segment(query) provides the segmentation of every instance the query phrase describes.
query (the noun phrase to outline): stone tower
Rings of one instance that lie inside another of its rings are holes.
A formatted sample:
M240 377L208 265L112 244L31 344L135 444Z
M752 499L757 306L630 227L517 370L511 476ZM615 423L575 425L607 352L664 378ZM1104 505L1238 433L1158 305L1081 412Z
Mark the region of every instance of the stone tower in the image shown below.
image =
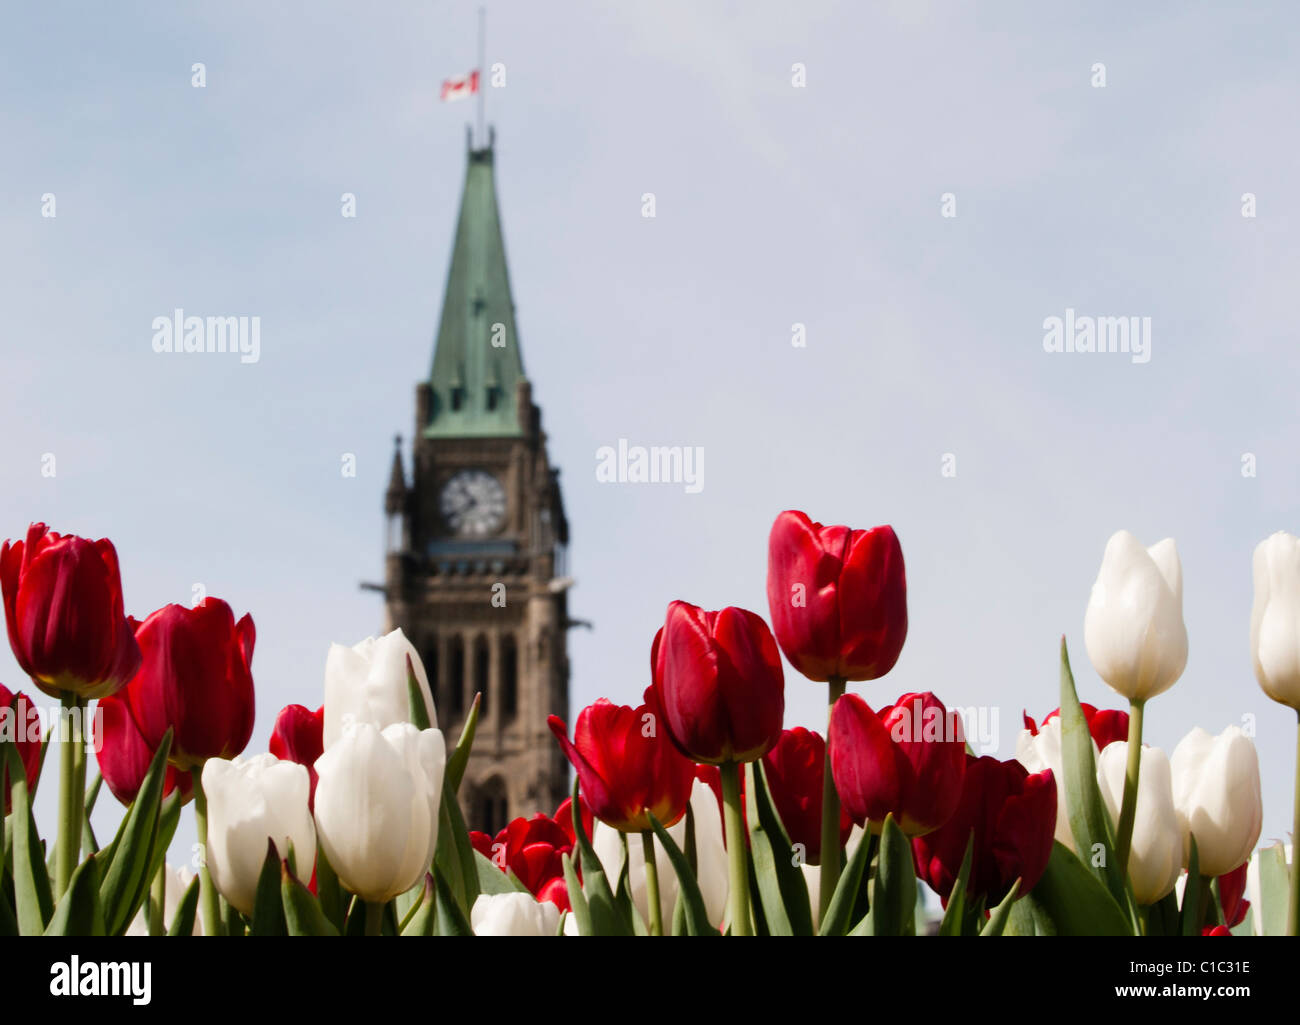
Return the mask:
M484 149L469 148L467 169L430 376L417 386L412 473L408 484L399 441L384 502L388 523L385 590L389 627L401 627L422 655L448 747L456 742L476 692L483 694L476 739L459 795L469 827L493 834L515 816L552 812L567 794L568 765L545 724L549 713L568 719L567 588L565 557L568 535L557 470L550 465L540 414L524 372L496 196L493 136Z

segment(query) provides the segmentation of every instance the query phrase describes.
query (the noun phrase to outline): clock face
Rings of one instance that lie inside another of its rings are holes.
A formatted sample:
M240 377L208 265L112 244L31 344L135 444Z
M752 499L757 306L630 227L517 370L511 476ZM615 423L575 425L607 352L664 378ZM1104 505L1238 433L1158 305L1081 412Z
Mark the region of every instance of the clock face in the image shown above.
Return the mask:
M486 536L500 529L505 520L506 504L505 490L498 479L487 471L474 469L461 471L452 476L444 486L440 496L440 510L445 520L456 533L465 536Z

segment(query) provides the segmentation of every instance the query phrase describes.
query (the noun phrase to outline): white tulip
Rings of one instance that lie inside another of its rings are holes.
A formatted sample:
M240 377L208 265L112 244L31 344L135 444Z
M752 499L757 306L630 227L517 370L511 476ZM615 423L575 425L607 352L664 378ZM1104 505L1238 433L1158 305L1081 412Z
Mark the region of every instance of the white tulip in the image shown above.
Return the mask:
M420 882L431 865L436 844L445 755L444 736L436 729L419 730L405 722L392 724L381 731L367 723L351 723L338 741L314 764L319 777L314 805L318 839L337 875L347 889L370 903L385 903Z
M309 879L316 852L315 831L309 805L310 779L307 767L263 753L248 759L209 758L202 769L202 784L207 803L207 831L206 862L216 887L231 905L247 915L253 912L258 881L267 855L268 839L274 842L280 858L288 858L291 842L298 876Z
M559 928L560 909L550 901L539 902L527 893L513 892L494 894L480 894L471 908L471 927L476 936L555 936Z
M1108 540L1099 574L1092 589L1084 621L1085 646L1096 671L1113 690L1133 701L1143 702L1169 689L1180 677L1186 665L1188 644L1182 613L1182 575L1175 542L1168 538L1145 550L1131 533L1121 530Z
M410 721L410 702L405 659L409 655L428 711L430 727L437 727L436 713L425 669L417 652L399 628L379 638L369 637L350 648L339 644L331 644L326 662L323 737L324 748L328 750L341 737L347 722L367 723L381 730L395 723Z
M1169 760L1161 748L1144 746L1141 752L1138 789L1129 858L1128 873L1138 905L1148 905L1159 901L1175 888L1183 867L1184 839L1181 825L1175 808ZM1124 792L1128 750L1127 740L1109 743L1098 757L1098 785L1112 820L1118 823Z
M165 931L171 928L180 901L194 878L194 873L185 867L175 867L167 863L164 867L164 911L162 924ZM125 933L129 936L149 936L147 903L142 906ZM196 908L192 932L194 936L202 935L201 917Z
M729 889L728 861L723 838L723 823L716 796L711 787L697 779L692 787L691 806L694 815L697 864L697 880L710 922L720 924L726 914ZM616 887L622 855L622 841L619 831L597 820L593 832L593 846L612 887ZM646 888L644 846L640 835L628 833L629 885L634 904L648 925L648 900ZM661 916L665 932L670 931L678 890L677 878L667 855L656 839L653 843L659 884ZM684 816L667 831L681 849L685 850L686 820Z
M1056 784L1057 792L1057 817L1054 838L1072 851L1076 851L1074 839L1068 816L1062 751L1061 720L1058 715L1045 722L1034 735L1028 728L1021 731L1017 740L1016 759L1032 774L1051 769ZM1092 741L1094 760L1098 755L1096 744Z
M1251 652L1256 677L1264 692L1273 700L1300 710L1300 538L1285 532L1276 532L1256 547L1253 559L1254 593L1251 621Z
M1254 743L1238 726L1228 726L1217 738L1197 726L1175 748L1171 761L1175 807L1183 830L1196 837L1200 875L1216 877L1229 873L1246 861L1258 840L1262 826L1262 800L1258 758ZM1184 856L1184 865L1190 853L1189 841Z

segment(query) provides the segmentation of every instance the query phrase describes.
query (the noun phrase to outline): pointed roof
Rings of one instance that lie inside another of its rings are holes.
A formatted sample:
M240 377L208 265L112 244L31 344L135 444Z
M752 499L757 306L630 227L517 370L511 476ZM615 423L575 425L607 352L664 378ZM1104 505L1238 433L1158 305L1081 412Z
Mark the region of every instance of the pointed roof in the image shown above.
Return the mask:
M459 216L447 279L431 374L430 418L424 426L425 437L515 436L521 433L516 386L524 377L495 187L493 139L490 135L488 147L477 150L470 148Z
M406 489L401 451L402 435L397 435L394 440L395 446L388 487L385 496L386 511L390 514L398 513L406 493Z

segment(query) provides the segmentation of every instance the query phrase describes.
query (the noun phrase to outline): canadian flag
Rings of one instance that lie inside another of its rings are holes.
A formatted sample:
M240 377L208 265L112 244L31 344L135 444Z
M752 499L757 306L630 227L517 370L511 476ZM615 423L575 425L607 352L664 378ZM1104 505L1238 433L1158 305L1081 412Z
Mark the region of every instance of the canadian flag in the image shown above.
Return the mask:
M465 75L444 80L442 84L440 99L445 102L455 101L467 98L478 91L479 85L479 71L475 69Z

